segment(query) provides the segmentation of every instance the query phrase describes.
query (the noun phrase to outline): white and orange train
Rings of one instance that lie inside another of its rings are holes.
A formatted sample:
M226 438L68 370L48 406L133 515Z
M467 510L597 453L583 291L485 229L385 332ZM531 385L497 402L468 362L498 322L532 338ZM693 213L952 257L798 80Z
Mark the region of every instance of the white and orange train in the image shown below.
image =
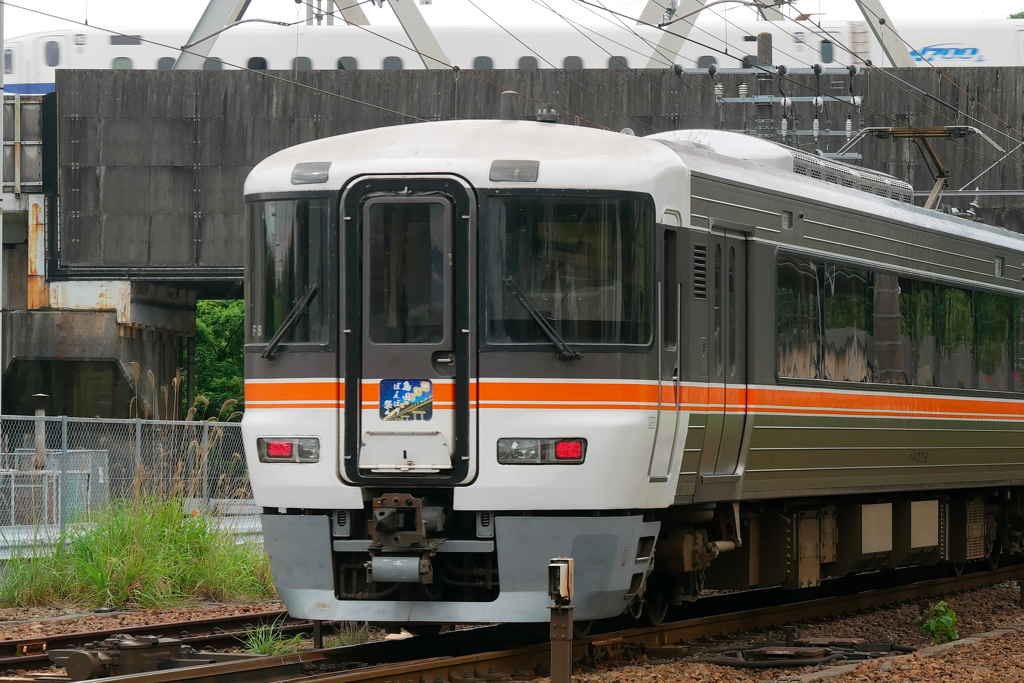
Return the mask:
M273 155L254 168L245 185L248 224L245 446L277 588L292 614L308 618L375 621L424 629L436 623L546 621L546 562L557 555L575 558L576 620L585 622L628 613L655 622L705 588L806 587L851 572L945 563L953 569L1022 552L1024 456L1024 239L1007 231L913 206L911 187L893 177L831 162L766 141L722 131L678 131L645 138L551 123L492 120L437 122L375 129L302 144Z

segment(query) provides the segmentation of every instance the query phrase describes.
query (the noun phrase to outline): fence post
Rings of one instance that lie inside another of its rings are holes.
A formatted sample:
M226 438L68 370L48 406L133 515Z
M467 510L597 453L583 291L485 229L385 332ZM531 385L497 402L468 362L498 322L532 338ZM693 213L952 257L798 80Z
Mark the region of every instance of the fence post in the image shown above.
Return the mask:
M68 419L66 414L61 416L61 434L60 479L61 483L59 489L59 520L61 535L66 530L68 479L67 475L68 469Z
M201 451L201 482L203 509L205 515L209 510L208 468L209 448L209 423L204 421Z
M135 423L135 467L136 469L134 478L136 497L137 499L141 492L142 482L142 455L141 451L142 433L142 419L136 416Z

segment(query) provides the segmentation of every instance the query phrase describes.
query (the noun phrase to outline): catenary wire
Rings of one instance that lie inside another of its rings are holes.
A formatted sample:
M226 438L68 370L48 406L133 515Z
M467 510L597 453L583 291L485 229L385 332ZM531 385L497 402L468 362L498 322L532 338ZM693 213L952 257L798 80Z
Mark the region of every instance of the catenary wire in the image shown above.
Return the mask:
M759 70L778 77L780 81L784 81L802 89L816 92L825 99L836 101L844 104L848 104L838 97L830 93L818 91L810 86L804 84L789 77L779 75L764 65L754 65L754 70ZM653 24L642 22L635 18L592 3L587 0L578 0L579 2L593 6L606 11L660 30L666 30ZM903 126L903 122L890 115L870 109L862 104L859 108L878 117ZM733 56L721 50L691 39L692 43L726 56Z
M567 69L560 69L524 42L499 22L493 18L472 0L466 0L475 8L489 20L513 39L525 48L529 52L546 63L554 69L562 72L565 77L575 83L595 97L605 102L629 118L637 121L643 123L614 103L600 95L586 86L569 74Z
M719 123L711 117L699 112L684 104L676 98L672 98L683 106L715 125ZM729 108L743 117L744 121L745 121L751 117L743 110L737 107L732 103L723 103ZM608 40L629 50L644 57L651 56L644 53L640 53L639 51L610 39ZM698 80L696 81L697 85L715 96L714 90L705 84ZM597 12L591 8L584 5L591 13L602 18L606 21L609 21L607 17L602 14ZM590 31L596 35L600 35L594 30L582 24L578 24L577 30L585 29ZM654 47L649 40L633 31L635 35L650 46ZM599 45L591 39L592 42L604 51L610 56L612 56L610 52ZM674 68L674 63L670 62L663 62L666 66ZM626 68L635 73L640 73L636 70L631 68L626 65ZM677 74L677 75L682 83L686 84L681 75ZM649 81L648 82L653 86L664 92L665 91ZM568 23L572 25L568 19L563 16L562 18ZM549 7L547 8L556 14L560 14ZM539 3L541 0L534 0L535 3ZM664 59L663 55L658 54L660 58ZM631 31L633 29L626 27ZM600 36L603 37L607 39L606 36Z
M913 97L913 93L909 89L914 90L934 101L957 112L958 116L963 116L990 130L994 133L1016 142L1019 138L965 111L960 112L959 107L925 91L919 87L873 64L865 64L865 67L871 69L886 78L895 81L894 85ZM831 32L820 25L809 22L810 26L806 27L790 17L786 19L802 27L807 28L818 36L825 35L836 45L856 59L862 59L853 50L841 41ZM947 115L947 119L956 122Z
M376 37L400 47L453 70L457 74L463 73L468 76L508 92L511 89L482 77L473 72L445 62L433 56L424 53L418 50L413 46L409 46L368 29L364 26L353 24L349 24ZM611 128L564 110L551 106L554 110L573 118L587 123L593 126L607 130L611 130ZM516 91L518 96L540 105L547 104L528 95Z
M1014 142L1018 142L1018 138L965 111L961 112L958 107L926 92L917 86L904 80L880 67L872 64L866 66L886 79L921 105L928 111L947 120L954 125L958 123L947 111L932 107L926 101L915 95L914 90L937 103L956 112L958 117L963 116L996 134L1005 137ZM1000 163L1004 163L1008 156L1021 147L1021 145L1006 153L999 159L980 150L970 148L965 145L954 140L947 140L962 151L972 153L994 162L990 167L971 181L968 185L972 183ZM855 52L838 39L831 33L818 24L817 29L852 56L858 58ZM1024 162L1009 162L1015 169L1024 173ZM811 23L810 31L820 36L814 29L815 24ZM801 25L791 18L787 19Z
M943 78L948 81L968 98L991 115L998 121L1022 138L1024 138L1024 133L1008 123L981 102L949 77L929 60L922 57L923 61L934 70ZM908 42L890 25L889 28L898 39L911 51L915 51L912 45ZM873 11L869 7L863 6L873 15L881 22L881 18Z
M707 115L686 104L666 91L655 83L654 81L626 64L625 68L633 74L639 74L641 78L651 86L689 111L698 116L714 123L714 119ZM558 16L571 27L608 55L611 60L616 57L609 51L584 33L580 29L573 20L571 20L554 9L544 0L534 0L535 3L547 9ZM648 124L644 124L653 131L657 132L655 128Z
M429 120L411 114L325 90L271 73L265 70L256 70L243 66L221 61L222 63L234 68L293 85L311 91L369 107L388 113L420 121ZM115 30L82 22L43 11L18 5L5 0L0 0L0 4L62 21L103 31L115 35L137 39L143 42L179 52L196 56L205 57L201 54L148 39L128 35Z

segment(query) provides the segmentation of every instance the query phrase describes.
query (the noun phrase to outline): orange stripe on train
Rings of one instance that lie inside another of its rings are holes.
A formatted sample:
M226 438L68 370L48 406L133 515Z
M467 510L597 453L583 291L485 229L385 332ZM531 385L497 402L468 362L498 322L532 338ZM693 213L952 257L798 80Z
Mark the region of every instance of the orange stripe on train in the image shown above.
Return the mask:
M1024 401L963 398L924 395L810 390L784 387L706 386L683 385L678 388L680 406L685 409L735 412L864 416L939 417L967 417L997 419L1024 419ZM659 388L654 383L505 382L471 382L471 397L478 395L480 408L646 410L657 409ZM334 401L343 405L343 382L291 382L287 383L246 383L246 401L260 401L283 408L300 405L277 403L281 401ZM454 384L445 381L434 386L435 408L451 408L454 404ZM379 401L379 386L377 382L365 382L363 386L362 406L366 409L375 409ZM661 386L662 407L676 403L676 387L669 382ZM300 407L323 407L306 404Z

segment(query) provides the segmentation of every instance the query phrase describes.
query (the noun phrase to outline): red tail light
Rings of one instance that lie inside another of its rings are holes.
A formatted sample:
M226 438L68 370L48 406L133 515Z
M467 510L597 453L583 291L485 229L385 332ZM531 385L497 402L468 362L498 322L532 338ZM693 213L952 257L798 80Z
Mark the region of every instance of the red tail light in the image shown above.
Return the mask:
M555 454L557 459L574 460L583 458L583 446L582 441L574 440L568 441L560 441L556 443Z
M291 441L267 441L267 455L270 457L291 458L293 450L293 445Z

